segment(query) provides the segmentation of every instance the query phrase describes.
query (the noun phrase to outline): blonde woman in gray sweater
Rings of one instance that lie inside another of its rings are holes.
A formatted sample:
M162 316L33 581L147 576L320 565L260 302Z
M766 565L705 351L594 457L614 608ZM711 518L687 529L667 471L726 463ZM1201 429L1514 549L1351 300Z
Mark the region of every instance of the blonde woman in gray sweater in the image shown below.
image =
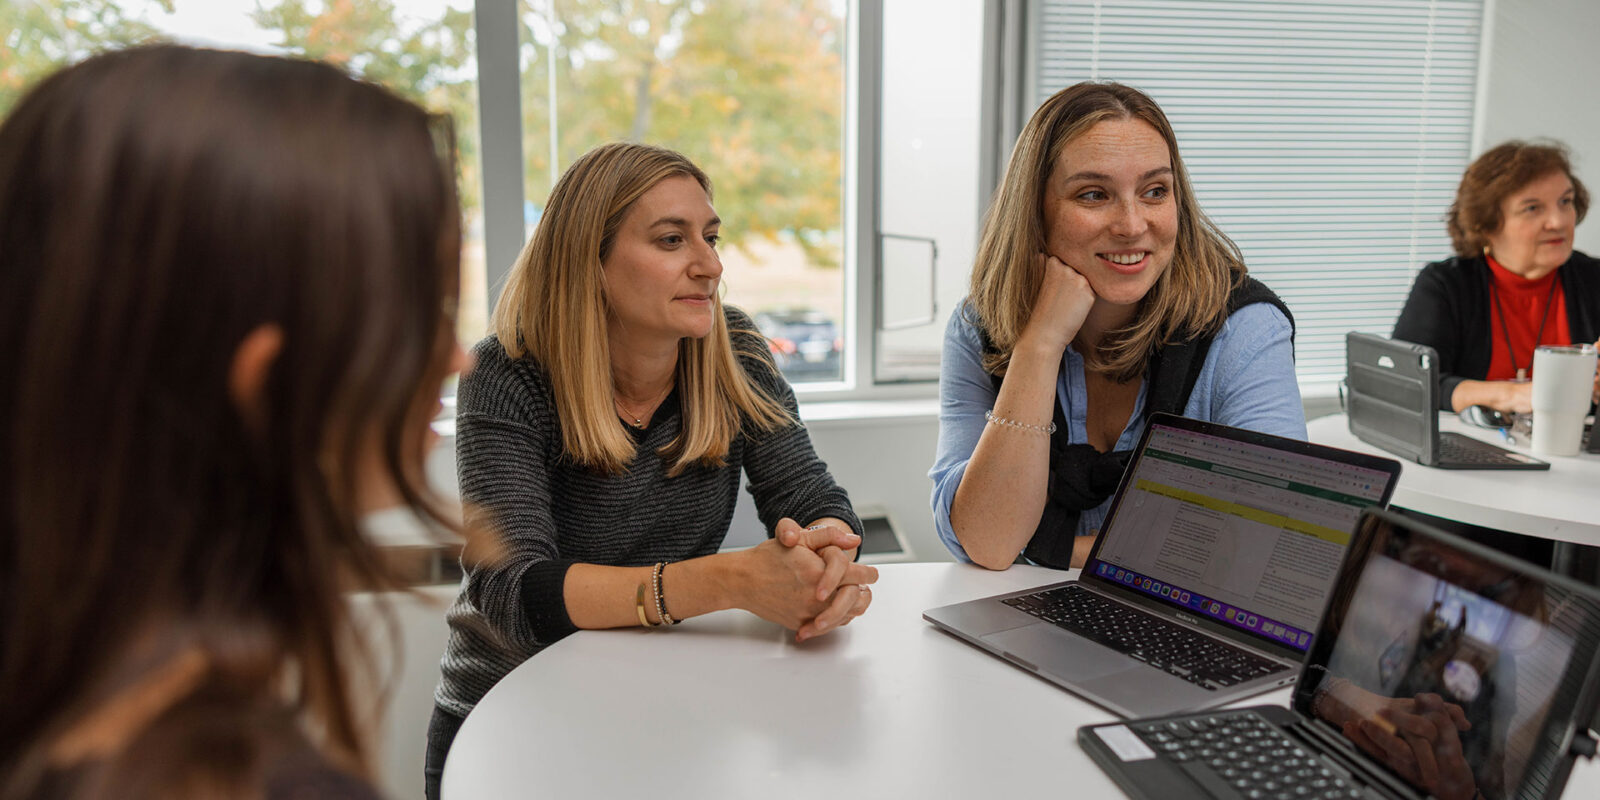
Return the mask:
M738 607L795 631L799 642L827 633L867 610L876 570L853 563L862 528L844 491L834 482L799 422L795 395L773 365L766 343L745 314L719 302L718 227L707 175L679 153L643 144L619 143L598 147L577 160L554 187L535 235L520 257L494 315L494 334L476 346L476 365L461 383L458 402L458 470L469 521L499 532L506 557L490 566L468 564L462 592L449 615L451 634L429 735L426 771L430 798L435 796L449 746L464 717L493 684L527 658L576 629L666 625L712 611ZM771 539L745 551L718 553L732 520L742 470Z

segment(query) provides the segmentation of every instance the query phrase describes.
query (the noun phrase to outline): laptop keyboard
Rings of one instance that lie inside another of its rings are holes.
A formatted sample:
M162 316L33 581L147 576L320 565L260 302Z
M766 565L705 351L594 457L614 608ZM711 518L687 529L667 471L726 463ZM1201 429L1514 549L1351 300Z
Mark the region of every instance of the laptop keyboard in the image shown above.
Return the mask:
M1287 665L1273 661L1107 599L1075 584L1026 595L1004 599L1004 603L1209 690L1213 691L1289 669Z
M1526 458L1497 446L1471 437L1452 432L1443 432L1439 434L1437 461L1441 463L1470 464L1527 464Z
M1361 785L1349 773L1314 754L1251 710L1214 712L1208 715L1130 723L1130 728L1161 757L1173 762L1216 798L1301 798L1325 800L1354 800L1365 796Z

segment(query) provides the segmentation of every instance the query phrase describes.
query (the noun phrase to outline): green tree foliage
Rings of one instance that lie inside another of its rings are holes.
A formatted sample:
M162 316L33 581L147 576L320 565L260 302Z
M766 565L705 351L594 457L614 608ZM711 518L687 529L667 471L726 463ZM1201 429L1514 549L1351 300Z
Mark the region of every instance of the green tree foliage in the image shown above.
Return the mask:
M832 0L521 0L525 153L530 200L542 205L552 177L590 147L620 138L658 143L685 152L711 174L727 240L737 246L749 236L794 236L816 265L837 265L842 212L843 22L832 10ZM400 20L392 0L259 0L251 17L285 52L331 62L454 118L460 148L464 199L472 205L480 195L474 29L470 11L446 9L437 20ZM0 0L0 115L38 78L96 51L160 38L159 30L147 21L152 13L172 13L175 0ZM556 89L551 97L549 67L553 56ZM552 165L551 130L558 136Z
M472 13L447 7L437 22L401 24L391 0L328 0L308 4L306 0L282 0L276 4L260 6L251 18L263 29L281 35L275 44L289 53L334 64L358 76L383 85L433 111L450 115L455 126L461 171L463 204L471 210L481 195L481 178L477 163L477 106Z
M837 233L842 223L843 22L824 0L540 0L522 5L524 60L523 111L529 194L543 198L551 188L549 48L555 48L557 171L595 144L621 139L644 141L679 149L704 167L712 178L729 243L740 244L748 234L772 238L791 232L816 265L838 265Z
M0 0L0 118L8 113L29 87L62 66L82 59L96 52L158 39L159 31L141 20L138 12L152 10L173 11L172 0Z

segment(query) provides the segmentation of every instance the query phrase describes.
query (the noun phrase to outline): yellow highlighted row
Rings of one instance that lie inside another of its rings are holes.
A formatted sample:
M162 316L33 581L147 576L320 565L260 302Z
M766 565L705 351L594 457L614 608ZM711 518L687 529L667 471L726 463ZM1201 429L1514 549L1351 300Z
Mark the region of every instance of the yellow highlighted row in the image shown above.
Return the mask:
M1352 533L1314 524L1244 505L1222 500L1175 487L1157 483L1146 479L1140 479L1137 483L1137 489L1168 497L1223 513L1241 517L1264 524L1312 536L1341 546L1348 545Z

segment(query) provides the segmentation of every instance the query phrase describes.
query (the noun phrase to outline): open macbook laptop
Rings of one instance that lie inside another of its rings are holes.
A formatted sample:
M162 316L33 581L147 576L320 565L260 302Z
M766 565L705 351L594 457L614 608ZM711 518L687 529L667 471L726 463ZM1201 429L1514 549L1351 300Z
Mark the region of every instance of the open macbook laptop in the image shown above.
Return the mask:
M1151 418L1112 502L1112 507L1079 579L928 610L923 617L942 629L1125 717L1211 707L1291 682L1309 641L1361 510L1388 502L1401 466L1397 461L1159 413Z
M1259 706L1080 728L1079 745L1134 798L1210 797L1405 798L1559 798L1576 755L1593 756L1597 746L1589 726L1600 700L1600 591L1391 513L1372 511L1364 515L1299 678L1291 708Z
M1548 470L1548 462L1455 432L1438 431L1439 390L1438 358L1431 347L1359 332L1349 332L1346 337L1347 357L1348 418L1350 431L1364 441L1424 465L1445 469L1495 469Z

